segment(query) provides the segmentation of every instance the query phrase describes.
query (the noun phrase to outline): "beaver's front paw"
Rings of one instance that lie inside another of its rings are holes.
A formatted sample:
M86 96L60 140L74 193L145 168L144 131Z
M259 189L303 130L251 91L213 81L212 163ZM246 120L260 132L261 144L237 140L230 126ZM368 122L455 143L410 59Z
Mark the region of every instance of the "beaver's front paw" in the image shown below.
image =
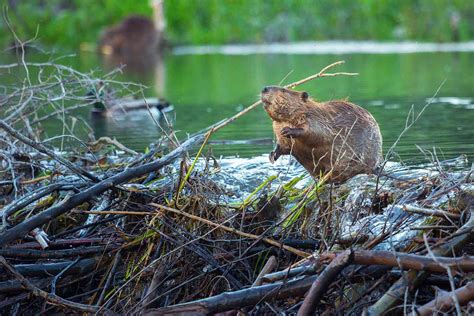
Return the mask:
M292 137L294 138L302 135L304 130L301 128L296 128L284 127L280 132L283 137L288 137L286 138Z

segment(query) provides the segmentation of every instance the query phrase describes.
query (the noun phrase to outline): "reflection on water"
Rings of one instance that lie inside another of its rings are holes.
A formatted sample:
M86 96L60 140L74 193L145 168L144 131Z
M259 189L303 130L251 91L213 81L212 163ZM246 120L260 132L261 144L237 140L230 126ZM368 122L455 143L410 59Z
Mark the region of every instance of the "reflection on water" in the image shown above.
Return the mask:
M119 112L105 117L91 115L90 120L91 126L95 133L96 137L107 136L117 136L120 142L121 138L120 135L127 135L128 141L138 140L142 141L144 139L149 141L143 146L145 147L131 145L129 142L123 142L128 146L135 149L144 150L151 142L155 142L162 133L169 133L169 125L174 124L174 112L160 112L155 108L151 108L149 111L144 109L133 111L127 113Z
M102 55L101 58L104 68L111 70L118 68L124 67L125 73L133 77L140 78L137 80L141 81L145 78L153 77L155 92L160 96L165 94L166 64L163 53L150 54L114 54Z
M470 52L474 51L474 41L467 42L445 43L424 43L405 41L407 42L384 42L384 43L368 41L327 41L325 42L278 43L255 45L245 45L239 44L235 45L213 46L200 46L178 47L174 49L174 53L178 55L215 54L241 55L256 54L351 54L358 53L381 54L399 54L429 52Z
M384 150L390 147L404 128L411 106L417 114L444 81L438 94L421 118L410 131L406 133L395 150L401 159L423 159L423 155L417 147L430 150L436 147L438 155L445 158L455 157L463 153L472 158L474 151L472 123L474 119L474 52L437 52L431 53L397 54L346 54L338 56L331 54L258 54L238 55L204 54L179 55L170 53L150 63L142 63L142 68L131 67L121 75L120 80L141 82L149 87L145 96L166 98L174 105L176 118L174 128L179 138L183 138L216 122L233 115L256 100L262 87L271 84L284 84L301 79L317 72L326 65L342 59L347 62L336 71L360 72L358 77L338 77L317 79L296 89L308 91L313 98L321 101L348 97L352 101L368 109L379 122L384 139ZM214 143L210 145L215 155L250 157L268 153L273 145L267 141L273 137L270 120L262 108L257 108L218 132L212 139ZM97 137L108 135L136 150L142 151L152 142L156 141L161 132L147 112L130 114L126 117L91 122L87 108L76 113L92 124ZM83 54L78 57L63 61L83 71L102 67L101 58L94 54ZM45 127L50 134L62 129L61 122L49 122ZM225 142L231 140L253 140L267 140L255 143L239 142ZM110 61L106 68L117 64ZM34 59L40 57L29 55Z

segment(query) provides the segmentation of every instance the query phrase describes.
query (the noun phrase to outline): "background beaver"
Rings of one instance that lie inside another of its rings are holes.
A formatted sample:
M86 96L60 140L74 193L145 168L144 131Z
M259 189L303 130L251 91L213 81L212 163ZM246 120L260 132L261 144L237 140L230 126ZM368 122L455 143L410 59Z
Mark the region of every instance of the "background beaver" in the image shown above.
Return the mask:
M135 55L135 58L141 54L156 54L159 41L159 37L152 20L146 17L140 16L129 16L118 25L108 28L103 34L99 42L99 50L105 54L118 54L126 57Z
M327 173L332 170L329 180L335 182L341 182L359 173L372 173L381 160L382 137L377 123L371 114L366 110L354 104L342 100L319 103L311 99L307 92L300 92L270 85L262 90L261 99L264 104L264 108L273 121L273 128L277 141L276 148L270 154L270 161L275 162L281 155L290 154L314 176L319 176L320 172Z

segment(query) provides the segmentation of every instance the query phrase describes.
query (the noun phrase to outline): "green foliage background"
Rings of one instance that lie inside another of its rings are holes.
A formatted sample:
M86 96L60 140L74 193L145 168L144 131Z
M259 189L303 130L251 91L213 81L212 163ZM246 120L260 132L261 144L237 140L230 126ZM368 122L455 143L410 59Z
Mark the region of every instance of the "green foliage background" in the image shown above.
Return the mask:
M165 0L165 12L167 23L167 36L171 43L178 44L258 43L276 41L293 41L343 39L372 40L401 40L452 41L451 16L460 15L459 34L461 40L471 40L474 36L474 1L468 0L274 0ZM3 5L9 7L8 14L14 28L22 39L33 37L39 25L39 42L45 45L75 48L84 42L95 43L101 32L106 26L119 22L122 18L130 14L153 15L148 0L5 0ZM2 20L0 39L4 44L11 42L11 36Z

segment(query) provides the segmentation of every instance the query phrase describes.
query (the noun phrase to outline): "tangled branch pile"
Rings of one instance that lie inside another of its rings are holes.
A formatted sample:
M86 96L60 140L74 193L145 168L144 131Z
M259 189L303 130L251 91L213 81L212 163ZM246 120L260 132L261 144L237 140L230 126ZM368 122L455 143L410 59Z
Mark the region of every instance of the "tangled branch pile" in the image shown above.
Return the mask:
M416 311L425 316L435 311L472 312L474 264L472 234L474 223L473 204L474 190L471 173L464 158L410 168L398 166L389 178L360 175L341 185L327 184L297 177L285 180L276 176L269 177L238 203L228 201L232 193L215 177L220 167L208 157L192 162L188 154L191 149L205 142L210 134L198 134L177 145L176 141L157 142L150 152L143 154L124 153L121 144L110 142L107 148L87 145L65 152L54 149L49 141L72 136L69 111L95 101L84 97L85 91L95 79L63 66L52 64L18 64L0 68L24 67L26 79L20 88L8 88L0 103L1 118L0 123L0 197L2 220L0 235L0 308L3 313L42 313L69 312L136 314L166 314L176 313L203 314L223 312L240 313L359 314L366 310L372 315ZM60 118L69 134L42 140L41 121ZM37 84L32 83L30 67L53 68L47 73L39 70ZM121 89L130 89L131 84L124 84ZM109 84L121 85L110 79Z

